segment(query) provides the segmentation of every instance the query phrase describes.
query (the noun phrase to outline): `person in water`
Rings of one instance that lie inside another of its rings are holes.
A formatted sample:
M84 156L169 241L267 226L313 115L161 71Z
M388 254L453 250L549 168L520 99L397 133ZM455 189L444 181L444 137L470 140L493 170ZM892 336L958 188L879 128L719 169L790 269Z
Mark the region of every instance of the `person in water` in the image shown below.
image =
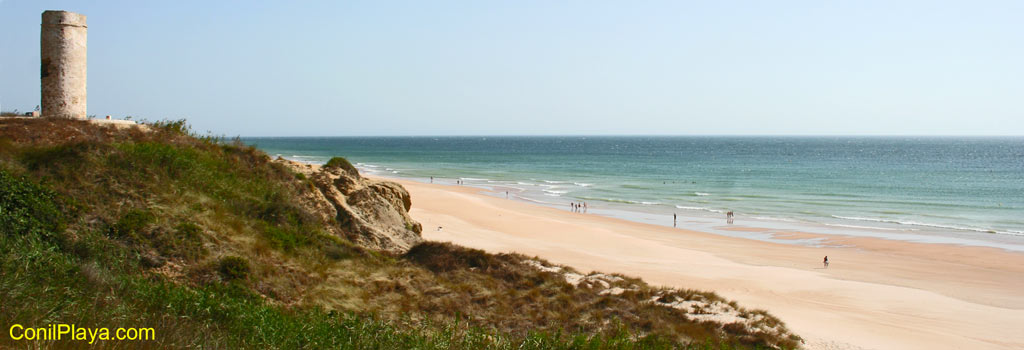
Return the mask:
M824 268L828 268L829 264L828 258L829 257L825 256L823 261L824 267Z

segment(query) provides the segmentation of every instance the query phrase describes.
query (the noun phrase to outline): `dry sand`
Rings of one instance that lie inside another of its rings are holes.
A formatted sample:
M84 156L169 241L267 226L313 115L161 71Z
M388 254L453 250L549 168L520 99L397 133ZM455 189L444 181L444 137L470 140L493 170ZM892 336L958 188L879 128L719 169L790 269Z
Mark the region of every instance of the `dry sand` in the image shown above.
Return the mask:
M795 239L825 237L824 247L811 247L749 240L576 213L482 194L479 189L391 179L400 182L413 194L412 216L423 224L425 239L451 242L493 252L517 252L587 271L616 272L640 277L652 284L714 291L749 308L764 308L782 319L795 332L805 338L808 349L1024 349L1024 255L991 248L915 243L844 236L824 236L800 232L782 233L779 237ZM832 266L823 270L820 259L828 254ZM755 227L742 227L739 222L732 229L764 231Z

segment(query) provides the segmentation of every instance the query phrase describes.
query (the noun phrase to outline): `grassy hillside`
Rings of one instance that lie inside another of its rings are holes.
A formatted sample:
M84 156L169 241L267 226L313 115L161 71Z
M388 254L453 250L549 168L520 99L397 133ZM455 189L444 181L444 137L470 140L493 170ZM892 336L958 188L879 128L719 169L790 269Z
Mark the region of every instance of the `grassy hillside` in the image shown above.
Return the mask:
M241 143L193 136L183 122L158 123L148 131L102 127L78 120L0 120L0 328L0 347L40 348L172 348L515 349L703 349L794 348L800 342L778 320L762 311L741 310L742 318L756 321L761 328L710 321L662 304L696 300L729 303L711 293L653 288L638 280L619 275L609 280L625 292L613 295L589 285L572 285L542 261L518 255L496 255L446 244L425 242L403 255L391 255L356 246L334 218L325 218L303 200L316 190L308 178ZM156 341L103 341L92 347L81 341L13 341L7 333L12 324L37 327L70 322L82 327L154 327Z

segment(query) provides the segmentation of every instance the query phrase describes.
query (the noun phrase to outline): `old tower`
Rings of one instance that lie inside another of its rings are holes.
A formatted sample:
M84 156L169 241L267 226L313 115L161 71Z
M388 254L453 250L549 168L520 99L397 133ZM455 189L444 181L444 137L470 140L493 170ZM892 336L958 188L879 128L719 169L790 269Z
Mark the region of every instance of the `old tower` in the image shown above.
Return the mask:
M86 16L68 11L44 11L42 17L40 40L41 58L41 111L43 117L61 118L86 119L87 93L87 33Z

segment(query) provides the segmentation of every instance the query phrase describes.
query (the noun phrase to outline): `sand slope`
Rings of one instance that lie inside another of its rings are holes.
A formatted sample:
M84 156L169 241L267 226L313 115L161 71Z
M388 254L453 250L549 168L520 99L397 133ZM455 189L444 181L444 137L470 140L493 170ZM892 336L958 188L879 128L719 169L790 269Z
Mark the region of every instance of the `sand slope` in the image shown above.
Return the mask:
M676 287L712 290L747 307L767 309L787 323L791 329L806 339L808 349L1024 349L1024 255L994 249L842 237L832 239L826 248L807 247L734 238L577 213L477 193L478 189L426 184L399 179L413 196L412 216L423 224L425 239L446 241L495 252L516 252L537 256L584 271L616 272L641 277L650 283ZM822 270L820 260L829 254L831 268ZM793 233L794 237L805 238L809 234ZM737 225L738 230L758 230Z

